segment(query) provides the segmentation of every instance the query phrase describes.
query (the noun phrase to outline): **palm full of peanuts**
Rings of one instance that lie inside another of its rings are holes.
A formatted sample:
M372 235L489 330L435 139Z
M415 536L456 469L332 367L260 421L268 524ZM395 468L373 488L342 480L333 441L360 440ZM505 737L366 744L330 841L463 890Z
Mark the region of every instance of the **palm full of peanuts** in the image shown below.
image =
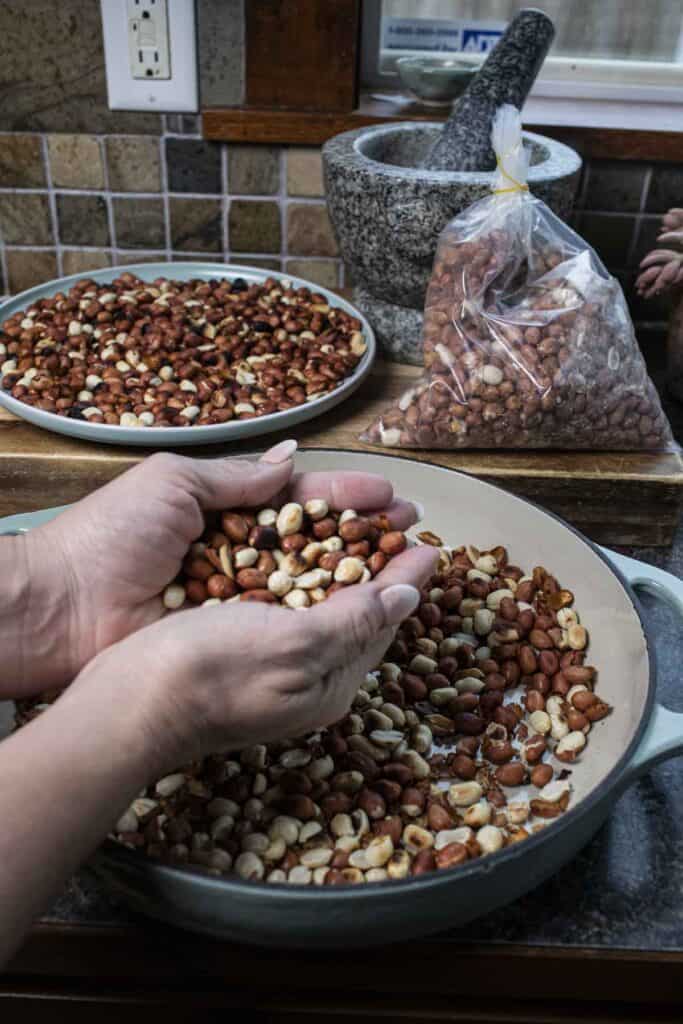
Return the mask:
M574 597L543 567L535 567L530 575L509 562L506 549L448 548L436 535L423 531L418 540L441 548L438 569L422 592L418 609L401 624L381 664L362 681L349 712L331 727L297 738L204 758L154 782L139 795L116 823L111 838L156 860L220 876L232 874L246 880L305 885L347 885L402 878L454 867L524 840L567 809L571 793L571 764L583 753L591 727L612 710L594 691L597 669L585 663L588 635L573 607ZM336 514L323 499L251 511L231 510L207 517L205 533L190 549L177 579L165 589L162 600L169 613L188 605L260 600L300 611L333 597L337 590L371 580L409 541L381 515L367 518L350 509ZM22 725L37 715L54 694L18 703L17 724Z

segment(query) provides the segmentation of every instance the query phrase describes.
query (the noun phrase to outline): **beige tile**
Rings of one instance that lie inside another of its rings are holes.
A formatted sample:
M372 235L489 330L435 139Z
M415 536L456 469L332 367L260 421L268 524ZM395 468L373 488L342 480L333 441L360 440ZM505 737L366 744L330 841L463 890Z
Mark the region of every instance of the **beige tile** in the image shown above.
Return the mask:
M57 187L80 189L103 189L105 184L103 159L99 140L93 136L70 134L50 134L48 138L48 152L53 185Z
M105 247L110 244L108 216L105 199L99 195L57 194L57 209L59 225L60 239L63 244L75 247L84 246Z
M140 136L111 137L106 140L106 147L109 176L109 184L112 191L157 192L161 191L161 178L159 142L157 138Z
M287 228L288 250L291 255L314 256L338 256L338 249L325 204L301 204L291 203L287 209Z
M228 148L228 185L230 194L253 195L274 195L280 190L280 150L276 147L260 145L247 145L231 144Z
M242 257L238 254L234 254L231 258L230 262L240 265L265 269L281 271L281 261L276 259L268 258L262 258Z
M174 198L170 199L171 239L173 250L201 252L223 252L221 202L217 199Z
M195 193L218 194L222 193L221 158L221 144L196 138L172 138L165 139L165 152L168 180L168 191L172 193Z
M113 197L113 209L117 245L124 248L138 248L148 250L165 248L166 238L163 202L161 198Z
M337 261L311 259L313 260L293 260L287 261L285 269L288 274L306 279L327 288L336 288L338 284L338 271L339 265Z
M111 266L112 262L110 253L101 251L85 250L63 250L62 255L63 274L67 275L85 272Z
M323 196L324 192L321 151L319 148L296 147L288 149L286 158L287 162L287 191L289 195L314 197Z
M57 263L55 251L36 251L25 249L23 250L7 250L6 255L8 275L8 289L10 293L17 293L57 277Z
M0 186L15 188L45 187L46 183L41 141L37 135L22 134L4 135L0 149Z
M144 263L167 262L166 252L145 252L117 251L115 254L115 265L125 266L140 263Z
M222 254L212 253L189 253L177 252L172 254L173 261L178 262L205 263L219 265L224 263Z
M229 217L229 244L231 252L275 253L280 251L281 245L280 212L278 204L272 201L233 200L230 204Z
M48 245L54 242L47 194L25 193L5 193L0 196L0 236L6 245Z

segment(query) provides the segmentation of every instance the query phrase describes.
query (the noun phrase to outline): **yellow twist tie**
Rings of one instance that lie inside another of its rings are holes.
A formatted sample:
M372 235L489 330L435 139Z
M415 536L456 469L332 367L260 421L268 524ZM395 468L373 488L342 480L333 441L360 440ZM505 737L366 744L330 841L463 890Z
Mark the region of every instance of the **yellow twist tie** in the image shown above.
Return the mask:
M511 176L505 169L500 158L496 157L496 162L497 170L509 181L513 183L511 187L500 188L492 190L492 194L515 193L513 192L520 191L529 190L527 183L521 183ZM504 157L510 156L509 154L505 154Z

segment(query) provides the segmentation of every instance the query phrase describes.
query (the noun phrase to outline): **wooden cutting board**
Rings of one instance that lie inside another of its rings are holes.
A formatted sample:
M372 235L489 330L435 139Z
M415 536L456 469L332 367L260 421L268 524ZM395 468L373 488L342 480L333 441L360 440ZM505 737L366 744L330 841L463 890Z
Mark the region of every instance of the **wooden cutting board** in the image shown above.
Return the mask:
M390 453L467 472L532 500L562 516L597 541L610 544L666 546L672 542L683 504L683 461L678 453L488 452L394 451ZM54 506L79 499L146 456L147 450L93 444L40 430L0 409L0 515ZM295 436L303 447L379 450L358 441L359 433L420 374L415 367L379 362L357 394L324 416L289 430L288 435L272 434L239 443L198 448L192 454L213 455L260 450L288 436Z

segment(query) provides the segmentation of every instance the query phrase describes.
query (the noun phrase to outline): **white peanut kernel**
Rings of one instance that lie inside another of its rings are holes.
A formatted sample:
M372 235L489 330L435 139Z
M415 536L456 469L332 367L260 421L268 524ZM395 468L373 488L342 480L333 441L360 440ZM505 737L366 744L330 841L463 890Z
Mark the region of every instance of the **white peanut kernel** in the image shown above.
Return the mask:
M277 516L276 525L278 534L283 537L299 532L303 523L303 509L301 505L295 502L291 502L284 505L280 510Z
M545 735L550 732L552 723L550 716L544 711L538 710L531 713L529 717L529 723L533 731L541 735Z
M329 509L328 503L323 499L312 499L304 504L304 511L312 521L317 521L324 518L328 515Z
M482 786L476 780L452 784L449 788L448 793L448 800L451 805L455 807L467 807L474 804L482 798L483 794Z
M334 572L334 581L347 584L355 583L361 577L364 568L364 564L359 558L348 556L340 560Z
M497 826L491 825L485 825L476 832L476 839L483 853L486 854L494 853L502 848L504 840L503 833Z

